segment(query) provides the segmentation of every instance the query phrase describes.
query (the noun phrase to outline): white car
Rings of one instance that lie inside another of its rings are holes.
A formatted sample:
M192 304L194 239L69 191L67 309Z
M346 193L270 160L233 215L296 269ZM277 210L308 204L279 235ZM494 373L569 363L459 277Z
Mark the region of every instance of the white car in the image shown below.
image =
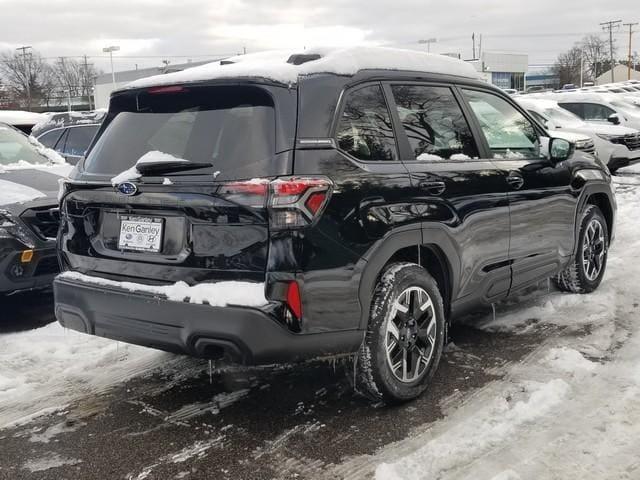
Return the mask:
M640 108L624 99L617 94L611 93L574 92L572 93L556 93L545 96L546 99L554 100L563 108L573 113L587 122L606 124L623 125L634 129L640 131Z
M26 111L12 110L0 110L0 122L10 125L22 131L26 134L30 134L34 125L46 119L48 117L44 114Z
M517 99L518 103L547 128L550 133L564 132L588 135L593 141L598 158L607 165L612 172L619 168L640 161L640 134L637 130L620 125L615 125L607 123L586 122L577 116L560 107L556 101L544 99L534 99L530 97L522 97ZM576 148L580 150L580 143L576 142ZM588 151L584 146L583 150ZM565 139L575 141L569 138Z

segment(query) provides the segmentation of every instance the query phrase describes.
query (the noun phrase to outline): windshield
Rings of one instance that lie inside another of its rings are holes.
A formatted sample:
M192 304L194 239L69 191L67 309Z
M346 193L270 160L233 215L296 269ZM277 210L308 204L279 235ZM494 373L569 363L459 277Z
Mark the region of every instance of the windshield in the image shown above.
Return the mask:
M142 157L149 152L159 152L192 162L212 164L211 168L199 169L196 173L209 173L218 172L220 179L239 179L267 176L273 173L272 160L275 150L275 130L274 107L270 96L261 88L250 86L219 86L215 87L159 87L139 92L130 92L113 98L105 129L87 157L85 168L88 173L114 175L129 169ZM182 173L194 174L194 170Z
M557 125L561 127L579 126L584 122L577 116L561 108L544 108L544 114L549 118Z
M48 164L50 160L38 153L30 142L27 136L7 126L0 125L0 165L6 165L17 164L22 162L26 162L30 164Z

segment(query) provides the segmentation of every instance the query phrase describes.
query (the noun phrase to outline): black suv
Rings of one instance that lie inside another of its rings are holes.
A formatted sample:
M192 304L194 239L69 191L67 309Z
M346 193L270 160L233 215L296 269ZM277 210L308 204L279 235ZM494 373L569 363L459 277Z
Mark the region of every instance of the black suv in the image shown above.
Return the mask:
M56 317L63 326L83 332L175 352L245 364L265 364L344 354L352 358L351 376L360 392L384 401L403 401L421 394L438 366L452 318L477 307L491 304L551 276L561 290L583 293L596 289L604 274L616 207L608 170L589 155L575 150L567 140L551 138L507 94L477 79L472 67L447 57L395 50L361 48L277 58L248 56L136 82L112 95L108 114L88 155L66 184L61 206L60 257L64 272L55 281Z

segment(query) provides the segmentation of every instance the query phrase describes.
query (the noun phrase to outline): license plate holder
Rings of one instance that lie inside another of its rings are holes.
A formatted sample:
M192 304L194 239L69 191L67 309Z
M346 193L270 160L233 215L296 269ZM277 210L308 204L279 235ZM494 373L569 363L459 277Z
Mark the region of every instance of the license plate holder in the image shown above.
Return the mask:
M118 244L119 250L127 250L141 252L158 253L161 251L164 228L164 219L156 217L126 216L120 216L120 230Z

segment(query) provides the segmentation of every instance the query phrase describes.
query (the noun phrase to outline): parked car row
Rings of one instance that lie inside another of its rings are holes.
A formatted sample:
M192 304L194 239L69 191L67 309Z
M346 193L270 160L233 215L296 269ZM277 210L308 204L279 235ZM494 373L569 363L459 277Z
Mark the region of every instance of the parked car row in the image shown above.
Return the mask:
M593 141L597 156L608 165L610 171L614 172L620 168L640 161L640 85L632 81L616 84L565 91L550 92L516 97L517 101L550 130L558 132L570 132L588 135Z

